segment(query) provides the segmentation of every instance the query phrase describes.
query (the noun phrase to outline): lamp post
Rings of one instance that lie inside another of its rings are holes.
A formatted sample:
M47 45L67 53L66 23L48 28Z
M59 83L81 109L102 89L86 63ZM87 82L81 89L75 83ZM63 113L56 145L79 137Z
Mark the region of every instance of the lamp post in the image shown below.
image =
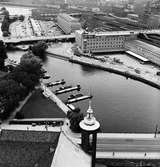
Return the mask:
M82 133L81 144L84 151L88 153L91 153L92 157L91 167L95 167L96 159L96 150L97 138L97 134L100 127L100 124L96 119L93 114L93 111L91 107L91 101L89 101L89 108L88 108L86 117L84 117L84 119L79 123L81 124L79 124L82 131ZM90 141L91 139L91 143Z

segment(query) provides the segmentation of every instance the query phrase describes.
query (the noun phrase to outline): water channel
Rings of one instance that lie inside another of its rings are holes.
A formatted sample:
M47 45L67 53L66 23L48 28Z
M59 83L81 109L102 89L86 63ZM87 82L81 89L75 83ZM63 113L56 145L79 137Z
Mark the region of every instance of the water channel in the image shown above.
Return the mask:
M101 124L101 128L103 132L154 132L156 124L160 124L160 91L154 88L137 81L131 80L121 76L107 72L75 64L70 63L66 61L53 58L49 57L44 64L44 66L52 77L51 80L65 79L68 85L75 85L80 84L82 87L81 93L88 94L90 93L90 89L93 95L92 106L95 113L96 118ZM5 7L9 10L10 14L24 14L31 15L31 8L13 7ZM15 51L17 52L9 52L8 55L11 59L19 60L23 52ZM85 113L88 107L88 101L76 103L76 106L79 106L84 113ZM65 101L69 95L69 94L58 96Z
M101 128L103 132L136 132L140 133L145 132L154 132L156 124L160 124L160 91L157 89L149 86L140 82L135 81L130 79L126 79L125 77L114 74L104 71L86 67L77 64L73 64L66 61L50 57L43 63L45 68L51 76L50 82L61 79L65 79L67 85L75 85L80 84L82 87L81 93L86 94L92 93L93 97L92 102L92 107L95 113L96 118L101 122ZM84 114L88 107L88 100L74 104L75 106L79 106ZM23 52L19 52L10 52L8 55L16 60L23 54ZM71 93L66 93L68 94L58 95L64 102Z

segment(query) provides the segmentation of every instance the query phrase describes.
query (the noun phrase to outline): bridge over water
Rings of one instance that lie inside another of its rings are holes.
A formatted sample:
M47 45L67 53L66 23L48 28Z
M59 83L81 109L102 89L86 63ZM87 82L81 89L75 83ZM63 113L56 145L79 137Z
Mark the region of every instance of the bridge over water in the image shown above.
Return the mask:
M160 136L155 136L155 134L148 134L120 133L102 133L98 134L97 145L97 158L104 159L106 158L111 159L140 159L140 160L144 159L148 160L153 159L151 160L156 160L160 159Z
M58 41L65 40L75 40L75 35L73 34L69 34L71 35L67 35L53 36L47 36L43 37L45 36L37 37L32 37L34 36L30 37L20 38L16 38L4 37L0 38L0 40L2 40L7 44L22 44L27 43L25 44L34 43L38 41L51 41L60 40Z
M7 44L27 44L34 43L38 41L52 41L59 40L57 41L66 40L75 40L75 34L70 34L68 35L52 36L46 36L36 37L36 36L21 38L15 38L5 37L1 37L0 40L2 40ZM153 34L160 34L160 29L151 29L149 30L146 29L142 30L133 30L133 31L131 30L127 32L134 33L135 35L140 33ZM112 34L115 32L111 31L111 35ZM118 32L121 34L121 31Z
M159 160L160 158L160 134L155 135L155 133L98 133L97 136L97 147L96 158L101 159L120 159L127 160L125 159L132 160ZM62 128L63 132L64 132L68 139L77 144L81 144L81 135L72 133L68 127L64 125Z

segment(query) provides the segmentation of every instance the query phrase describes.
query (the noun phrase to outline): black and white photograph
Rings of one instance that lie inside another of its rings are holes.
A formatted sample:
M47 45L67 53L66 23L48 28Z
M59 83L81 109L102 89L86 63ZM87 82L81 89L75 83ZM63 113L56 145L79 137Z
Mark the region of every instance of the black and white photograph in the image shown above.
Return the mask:
M0 0L0 167L160 167L160 0Z

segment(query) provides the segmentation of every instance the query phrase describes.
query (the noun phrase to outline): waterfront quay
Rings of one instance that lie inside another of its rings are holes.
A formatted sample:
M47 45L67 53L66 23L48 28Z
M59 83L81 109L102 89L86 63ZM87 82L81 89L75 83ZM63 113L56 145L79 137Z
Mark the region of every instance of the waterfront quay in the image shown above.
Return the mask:
M115 73L121 75L125 76L126 78L130 78L135 80L140 81L157 88L160 89L160 77L158 76L154 76L154 77L149 75L145 73L139 74L138 75L134 69L131 69L124 67L126 66L113 65L105 63L103 63L99 61L84 57L83 58L73 57L68 60L71 62L76 63L84 65L93 67L104 70Z
M100 58L95 59L92 57L81 56L81 57L74 55L73 51L72 50L73 45L71 44L63 43L65 44L56 44L52 46L47 49L48 56L51 56L67 60L71 62L80 64L96 68L115 73L121 75L126 76L124 77L129 78L143 82L159 89L160 89L160 76L156 75L156 74L159 70L159 68L153 68L153 66L145 64L143 65L139 63L138 62L138 61L130 57L124 53L123 55L109 54L105 56L96 56ZM114 58L119 60L123 62L122 63L118 63L114 62ZM106 60L105 61L101 62L101 58Z

